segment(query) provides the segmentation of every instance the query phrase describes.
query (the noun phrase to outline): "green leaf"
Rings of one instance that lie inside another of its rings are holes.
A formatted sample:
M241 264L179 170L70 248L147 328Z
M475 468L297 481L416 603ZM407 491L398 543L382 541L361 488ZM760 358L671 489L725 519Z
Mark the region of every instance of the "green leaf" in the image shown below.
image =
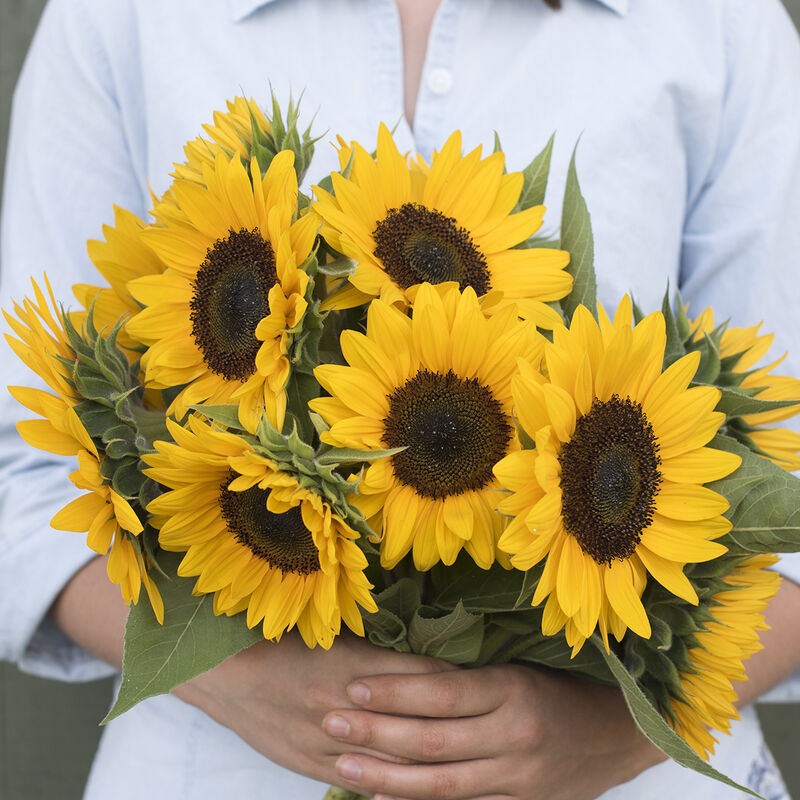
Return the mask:
M539 564L529 569L525 572L520 592L515 603L514 608L529 607L543 570L543 564Z
M230 429L241 430L243 429L239 421L238 412L238 405L233 404L213 405L195 404L188 407L202 414L208 418Z
M364 621L365 633L370 642L380 647L390 647L400 652L410 652L410 647L407 642L408 632L406 624L397 615L386 609L380 607L377 612L369 613L362 613Z
M755 797L760 796L745 787L739 785L704 761L668 724L661 715L645 696L635 679L631 676L617 656L612 652L607 652L600 637L595 633L590 640L606 662L621 689L626 702L636 724L646 737L667 755L679 764L721 782Z
M510 653L512 660L538 664L555 669L567 670L585 675L607 683L613 682L613 678L604 660L591 648L584 646L573 658L571 654L571 650L562 633L554 636L545 636L540 632L526 637L525 648L517 647Z
M553 134L544 148L522 172L523 178L523 188L515 209L517 211L521 211L537 205L541 205L544 201L550 168L551 157L553 149L555 133ZM499 145L499 139L496 138L496 150Z
M402 578L375 596L379 611L374 613L362 612L366 633L371 642L380 646L391 647L402 652L410 652L408 641L408 626L421 604L420 592L415 582L407 578Z
M163 694L216 666L230 656L264 638L260 627L248 630L243 613L232 617L213 615L213 595L192 596L193 579L177 577L177 567L182 555L163 552L159 556L160 566L173 577L169 580L157 572L150 574L164 600L165 618L163 626L158 623L147 603L142 602L131 607L126 627L122 679L115 704L102 724L115 718L148 697Z
M577 145L570 162L566 184L562 211L560 248L570 253L570 262L566 269L573 277L573 287L569 295L561 300L562 308L567 318L571 320L575 309L582 304L595 316L597 315L596 280L593 262L594 250L590 216L584 199L581 193L575 164Z
M467 664L476 660L480 652L483 636L484 623L482 614L473 614L466 610L460 602L451 612L445 613L429 606L421 606L414 615L409 626L408 639L412 652L442 659L455 664Z
M406 626L410 623L421 604L420 590L414 581L409 578L402 578L389 586L375 597L376 602L379 607L390 611L402 620Z
M732 549L755 553L800 552L800 479L768 460L753 453L730 437L719 435L710 442L712 447L740 455L743 463L732 475L707 485L711 489L723 495L731 504L726 515L733 523L733 529L718 541Z
M518 608L518 601L523 591L527 573L516 570L506 570L497 563L488 570L483 570L473 563L455 572L451 579L446 581L436 599L436 604L445 608L454 608L461 603L468 610L482 613L512 611Z

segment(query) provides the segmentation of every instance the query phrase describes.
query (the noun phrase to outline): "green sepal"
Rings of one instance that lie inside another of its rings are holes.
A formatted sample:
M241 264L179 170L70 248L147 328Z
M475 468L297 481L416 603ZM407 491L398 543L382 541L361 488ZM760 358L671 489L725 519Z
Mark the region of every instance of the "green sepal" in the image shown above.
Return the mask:
M770 459L770 454L759 447L749 435L757 429L745 424L741 418L733 418L726 424L722 430L724 434L729 436L734 439L755 454L767 459Z
M370 462L390 457L404 451L406 447L402 447L377 450L361 450L346 448L330 448L321 450L319 455L316 459L316 463L323 466L336 465L343 463Z
M681 340L685 345L691 337L691 323L686 313L685 307L679 289L676 292L676 322Z
M318 262L317 271L328 277L339 278L347 277L353 273L357 265L354 260L345 256L341 256L324 264Z
M541 152L533 159L529 165L522 170L523 184L521 194L513 211L518 212L544 203L554 143L555 134L554 132ZM499 139L496 135L496 147L499 146Z
M676 637L687 635L694 633L699 629L691 614L679 605L668 603L655 604L648 608L648 615L652 625L657 620L668 627L671 634Z
M118 419L116 415L112 410L105 406L101 406L93 401L84 400L74 406L73 409L77 414L84 427L92 438L102 438L105 431L113 427L118 423Z
M597 318L597 286L594 268L594 247L590 215L580 189L576 167L577 144L570 160L564 195L562 214L560 249L570 252L570 261L565 270L573 277L573 287L569 294L560 301L565 316L571 321L575 309L582 304Z
M140 471L140 463L138 457L132 457L128 456L120 465L115 467L111 481L111 485L114 490L128 501L137 501L144 477ZM112 459L104 458L104 463Z
M80 396L111 409L115 407L112 397L112 391L104 379L87 374L86 368L79 364L73 373L73 382L76 389Z
M672 310L672 306L670 302L670 292L668 284L662 303L662 313L664 317L666 333L666 344L664 352L663 369L666 369L670 365L687 353L685 349L676 318Z
M699 351L701 355L700 363L693 379L693 382L704 384L712 384L716 382L719 377L721 370L721 362L719 352L719 343L715 341L712 336L705 335L694 349Z
M108 456L112 458L119 459L132 455L138 457L139 451L136 441L136 432L126 424L119 424L103 432L102 439L105 446L105 451Z
M604 659L621 689L627 705L637 726L650 741L679 764L755 797L760 796L747 788L739 785L704 761L670 726L645 695L637 682L612 650L608 653L599 635L595 634L589 639Z
M763 390L765 387L744 388L724 387L717 386L721 393L720 399L715 409L724 413L730 418L786 408L800 403L800 399L790 400L763 400L753 395ZM701 382L695 382L699 385L706 385Z
M289 101L285 119L274 91L271 90L272 114L265 113L271 130L263 131L251 109L250 114L251 122L250 141L241 136L243 143L250 148L250 157L256 157L262 177L267 171L274 157L282 150L290 150L294 152L294 167L297 174L297 182L301 184L313 157L315 143L322 137L312 138L310 133L313 122L301 133L298 128L300 100L296 104L291 94Z
M239 421L238 410L238 405L232 404L222 404L218 405L210 404L193 404L188 407L224 427L236 431L243 431L243 427Z
M640 655L644 662L646 674L654 678L656 682L664 686L671 695L680 695L682 691L679 672L670 658L652 646L651 640L646 640L633 636L632 649Z
M358 451L341 451L325 446L317 450L305 441L298 427L294 426L288 434L277 431L266 418L262 416L255 438L243 437L251 441L255 451L274 462L278 469L291 475L297 480L299 486L314 492L324 499L345 522L364 536L375 537L375 533L368 525L361 512L349 502L348 496L355 492L359 481L349 479L337 472L342 460L331 453L352 453ZM369 550L367 544L359 540L362 549ZM360 455L353 461L365 461Z

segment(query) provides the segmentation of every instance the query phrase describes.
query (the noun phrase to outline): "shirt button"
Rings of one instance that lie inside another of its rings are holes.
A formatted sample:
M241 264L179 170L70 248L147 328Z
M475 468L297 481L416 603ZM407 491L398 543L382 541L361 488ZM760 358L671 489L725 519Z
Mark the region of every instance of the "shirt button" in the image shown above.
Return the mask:
M428 76L427 81L428 88L436 95L443 95L449 92L453 85L453 76L451 72L444 68L436 68L431 70Z

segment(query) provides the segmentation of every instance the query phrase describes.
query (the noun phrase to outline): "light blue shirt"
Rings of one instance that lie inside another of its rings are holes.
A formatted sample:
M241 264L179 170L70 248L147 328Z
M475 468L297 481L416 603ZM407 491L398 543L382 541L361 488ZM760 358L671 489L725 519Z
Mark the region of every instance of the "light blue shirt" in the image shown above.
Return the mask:
M29 292L28 276L47 270L59 298L68 300L73 282L100 282L86 256L86 240L99 237L115 203L145 216L150 188L161 193L184 145L228 98L241 93L267 101L269 80L285 106L290 87L301 93L306 121L318 110L315 130L326 132L308 177L317 180L335 167L334 134L374 144L379 122L396 125L399 147L429 156L458 127L468 149L482 142L489 150L496 129L512 169L521 169L557 130L545 230L557 229L566 166L577 138L579 176L592 216L601 300L610 308L630 289L645 309L659 306L668 279L698 311L712 304L718 317L743 326L763 320L776 334L776 353L793 350L785 369L800 375L800 275L800 55L796 35L778 0L569 0L555 13L538 0L443 0L431 33L412 130L403 116L401 29L393 0L50 0L15 95L2 220L2 307ZM41 620L61 587L91 556L81 535L51 531L48 519L74 495L66 478L71 461L36 452L16 438L12 423L27 414L2 392L0 411L0 655L37 674L80 680L109 672ZM170 696L147 701L107 727L87 792L87 798L214 798L227 795L320 799L323 787L274 766L199 712ZM602 796L607 800L685 796L697 800L735 797L733 793L669 762ZM720 747L716 763L735 778L770 791L757 721L749 709ZM3 383L30 384L31 378L6 348L0 353ZM800 582L800 559L785 557L780 570Z

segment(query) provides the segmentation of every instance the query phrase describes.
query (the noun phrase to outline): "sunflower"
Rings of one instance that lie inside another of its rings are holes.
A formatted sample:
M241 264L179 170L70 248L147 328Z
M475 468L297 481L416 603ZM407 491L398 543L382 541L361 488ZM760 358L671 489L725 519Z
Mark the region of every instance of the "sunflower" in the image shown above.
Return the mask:
M720 345L720 358L733 360L730 370L741 377L740 387L744 389L762 389L754 396L764 400L794 400L800 398L800 380L793 377L770 374L784 359L786 355L764 366L756 368L756 364L767 354L774 340L774 334L759 334L760 324L746 328L727 327L722 334ZM756 430L748 430L747 435L757 447L775 463L789 471L800 469L800 433L788 429L768 426L787 419L800 413L800 404L774 410L743 416L742 421ZM709 307L691 323L692 341L701 341L703 335L714 330L714 313Z
M713 387L687 388L698 367L700 353L688 354L661 373L666 339L663 315L654 312L632 329L631 301L626 297L620 304L613 323L601 312L600 327L585 307L577 308L570 328L555 329L553 342L544 346L548 380L525 366L512 383L515 415L536 448L511 453L495 467L495 474L510 494L497 505L501 512L513 517L499 543L515 567L525 570L546 559L532 602L536 606L546 598L542 631L551 636L566 626L567 641L576 653L598 625L607 647L609 630L620 640L628 627L641 637L650 637L650 625L641 598L648 574L677 596L696 605L698 596L682 570L687 563L713 559L727 550L715 540L730 530L731 523L722 516L729 502L701 484L727 476L741 463L738 456L705 447L724 420L724 414L713 411L721 393Z
M762 613L776 593L781 581L780 575L766 568L777 562L777 556L759 555L747 559L723 578L728 588L712 596L710 608L714 620L705 624L705 630L695 634L697 645L687 650L691 669L680 675L683 699L671 699L671 714L667 717L676 731L706 760L713 751L716 740L708 728L728 733L731 720L740 718L734 704L738 697L730 683L747 680L742 661L762 648L757 632L768 629Z
M104 241L92 240L87 243L89 256L95 266L109 284L110 288L84 284L73 284L73 293L86 311L74 312L70 315L74 325L79 328L84 324L89 309L93 307L93 321L96 329L100 331L112 329L122 317L133 318L141 309L126 287L127 282L141 276L161 274L166 267L155 254L142 240L140 234L147 225L132 212L114 206L115 222L113 226L103 225ZM129 335L123 327L117 337L117 342L125 351L131 361L139 356L140 344Z
M26 442L34 447L60 455L77 455L78 469L69 476L76 487L87 492L71 502L54 516L50 524L56 529L88 533L87 545L100 556L109 553L107 571L110 579L119 586L126 603L137 603L143 582L159 622L163 622L163 600L149 577L145 558L137 538L144 528L136 513L127 500L106 483L100 473L101 455L74 408L81 400L73 388L69 367L64 362L75 362L75 354L70 347L49 282L45 277L50 304L38 285L33 281L35 302L25 299L22 307L15 303L15 317L4 311L5 317L18 339L6 334L7 341L18 357L45 382L55 394L38 389L15 386L8 387L13 397L43 419L20 421L17 430Z
M274 462L256 452L244 438L214 429L193 415L185 428L168 419L169 429L176 443L156 442L158 453L147 456L147 475L172 489L148 504L162 549L186 553L177 571L180 576L197 576L195 594L214 593L214 613L231 615L246 609L249 628L261 623L265 638L277 640L295 625L309 648L319 644L327 650L340 630L342 621L358 635L365 635L358 605L370 611L377 611L364 570L368 562L354 540L359 537L315 492L301 488L291 474L280 471Z
M514 302L521 316L549 329L560 323L560 317L546 303L566 296L572 288L572 278L564 269L569 260L568 252L551 249L511 249L527 240L542 224L544 209L541 205L513 214L524 184L522 173L504 174L504 155L499 151L482 160L480 146L462 158L461 132L453 133L439 153L435 153L430 166L409 161L399 152L386 125L380 125L376 159L357 143L340 146L341 165L352 164L349 179L338 173L332 175L334 195L314 186L318 200L312 206L324 221L321 234L334 249L353 259L357 265L347 284L330 296L324 308L346 308L364 303L374 297L406 307L412 301L421 283L457 282L462 290L469 286L480 296L499 289L506 303Z
M138 278L127 285L133 297L146 308L127 324L128 333L149 347L142 359L146 386L159 389L183 386L167 412L183 417L191 403L238 403L240 423L254 433L263 406L274 427L281 430L286 406L285 386L291 369L287 355L291 329L299 324L306 309L307 274L299 267L311 253L316 233L316 221L310 214L293 223L297 200L297 183L291 151L283 151L274 158L262 180L257 161L251 160L249 177L238 156L216 155L213 168L204 165L204 185L177 178L171 189L178 206L163 202L154 209L155 223L141 233L144 240L170 269L162 274Z
M250 160L252 132L254 122L260 132L269 134L273 128L264 113L254 100L239 96L231 100L226 101L227 111L213 111L213 124L204 124L203 128L208 138L198 137L188 142L184 147L186 163L175 163L174 177L202 184L204 180L204 168L213 167L217 155L223 153L229 156L239 156L246 164Z
M368 309L366 335L348 330L341 335L341 350L350 366L322 365L315 370L316 379L333 396L313 400L308 404L332 426L320 437L329 444L362 450L404 447L404 451L373 463L366 471L353 500L369 520L374 530L382 532L381 562L391 569L411 549L417 570L427 570L439 560L451 565L463 547L479 565L488 569L496 558L496 543L504 522L493 510L497 485L491 469L515 444L511 407L510 382L518 357L538 361L544 341L531 324L521 322L512 306L487 320L471 286L461 293L455 283L434 287L424 283L418 291L411 318L385 301L374 300Z

